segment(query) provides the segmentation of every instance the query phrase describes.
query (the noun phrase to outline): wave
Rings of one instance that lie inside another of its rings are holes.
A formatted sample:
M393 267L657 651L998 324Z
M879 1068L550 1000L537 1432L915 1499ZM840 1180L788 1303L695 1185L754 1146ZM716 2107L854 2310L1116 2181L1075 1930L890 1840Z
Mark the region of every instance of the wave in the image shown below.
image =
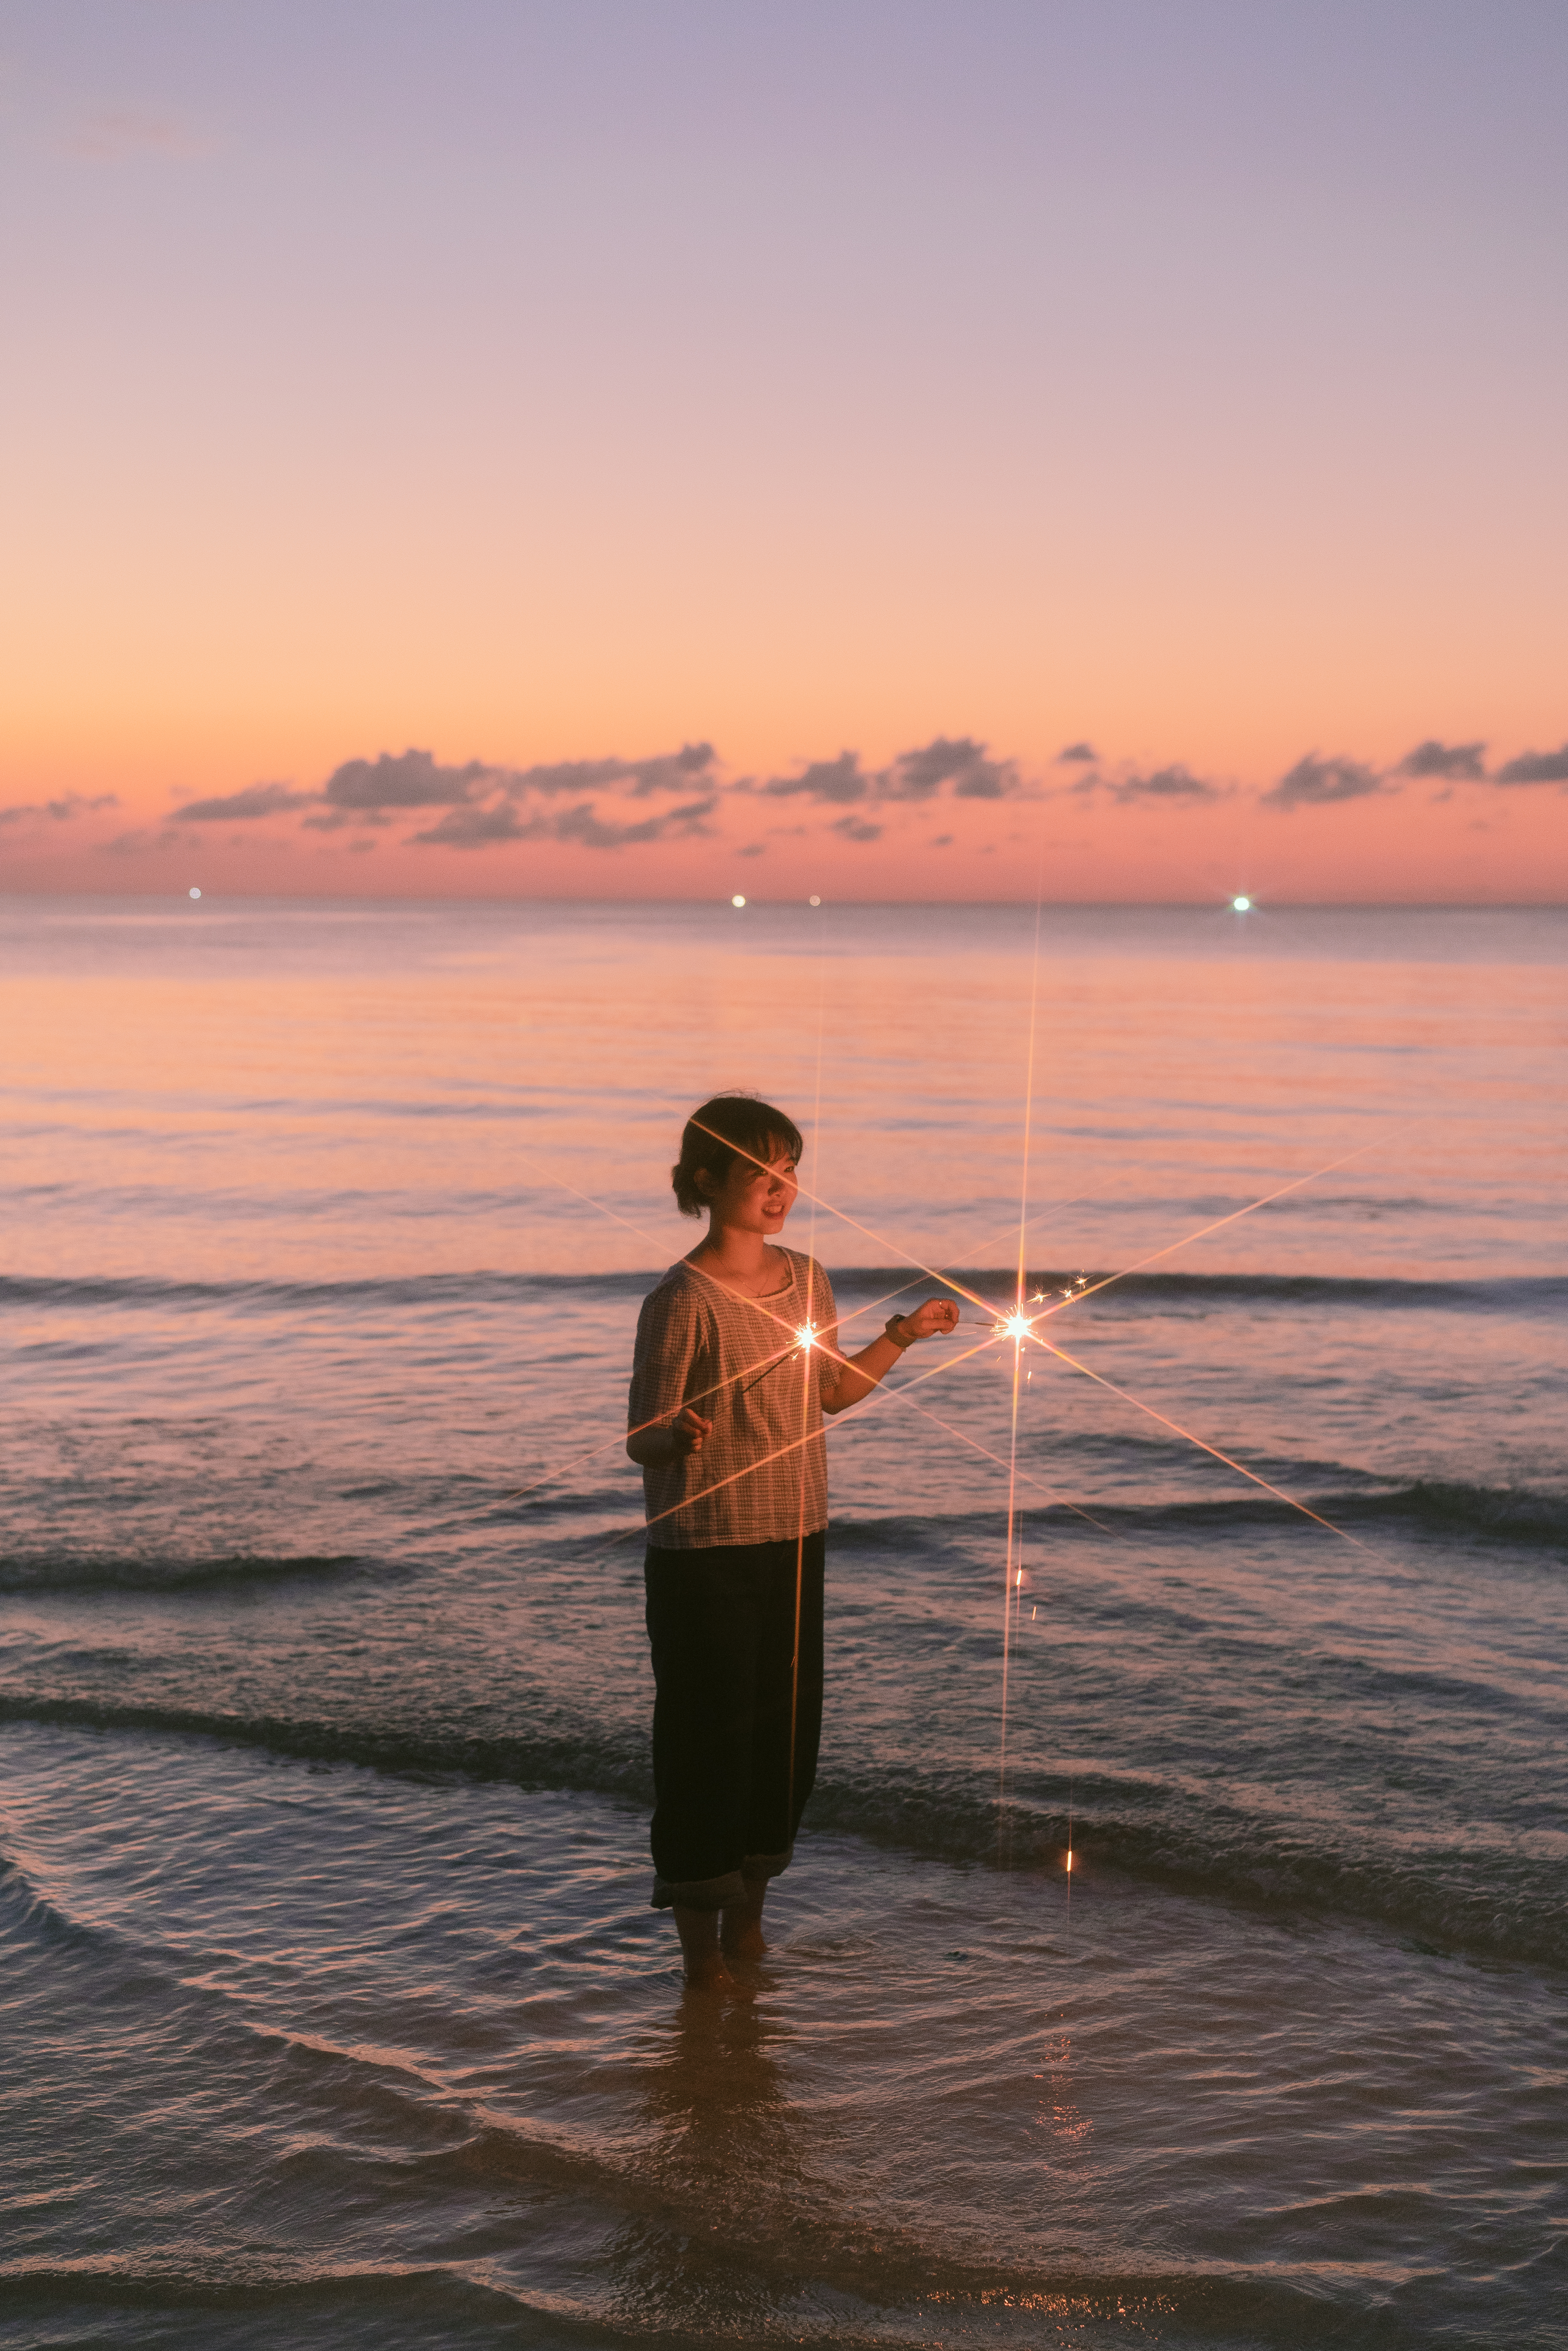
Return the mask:
M1139 1300L1196 1304L1230 1301L1266 1305L1346 1307L1367 1310L1520 1313L1555 1311L1568 1306L1568 1278L1548 1275L1441 1280L1256 1272L1119 1271L1115 1268L1037 1270L1027 1275L1028 1290L1046 1291L1046 1305L1065 1303L1064 1293L1103 1283L1113 1285L1083 1301L1100 1310L1116 1301ZM989 1295L1010 1299L1016 1290L1017 1269L954 1269L951 1278ZM832 1271L836 1290L888 1277L873 1270L852 1275Z
M1369 1486L1324 1490L1295 1486L1298 1501L1335 1526L1394 1527L1452 1536L1481 1537L1495 1544L1552 1549L1568 1544L1568 1495L1435 1480L1417 1480L1396 1487ZM1145 1506L1093 1499L1082 1506L1104 1526L1119 1532L1239 1531L1252 1527L1300 1527L1302 1510L1256 1489L1237 1497L1166 1500ZM1088 1522L1062 1502L1024 1511L1028 1521L1061 1521L1069 1531L1092 1531Z
M86 1590L168 1591L204 1587L235 1588L303 1576L319 1578L371 1570L378 1563L358 1554L257 1556L246 1554L186 1559L127 1555L103 1556L41 1552L0 1556L0 1593L20 1593Z
M1219 1497L1167 1497L1147 1503L1102 1499L1091 1490L1069 1499L1022 1503L1019 1514L1024 1525L1092 1542L1097 1532L1153 1541L1164 1535L1239 1536L1259 1529L1299 1531L1310 1522L1298 1503L1337 1527L1384 1528L1483 1541L1497 1546L1551 1550L1568 1545L1568 1493L1417 1479L1396 1487L1370 1478L1359 1484L1314 1485L1300 1465L1263 1461L1260 1468L1297 1499L1286 1501L1258 1488ZM641 1522L627 1518L637 1498L624 1487L559 1492L545 1483L523 1499L498 1502L486 1522L546 1526L550 1540L565 1552L641 1537ZM1006 1510L997 1505L909 1514L895 1511L861 1516L836 1510L831 1523L833 1542L909 1554L984 1530L1000 1535ZM1176 1447L1134 1439L1113 1440L1096 1448L1135 1462L1149 1452L1163 1465L1186 1458ZM1082 1447L1060 1447L1051 1457L1059 1485L1062 1461ZM576 1528L573 1519L613 1521Z
M643 1802L652 1800L652 1781L642 1735L627 1732L618 1745L610 1730L541 1737L484 1738L454 1731L415 1731L393 1723L341 1724L270 1715L247 1715L207 1708L127 1704L92 1698L52 1698L2 1694L0 1719L97 1729L210 1737L230 1745L255 1747L307 1761L353 1763L390 1771L453 1771L476 1779L543 1788L573 1790Z
M883 1768L862 1778L842 1761L820 1772L806 1826L953 1865L1059 1872L1069 1838L1084 1881L1106 1869L1199 1899L1216 1899L1283 1918L1370 1926L1443 1954L1568 1968L1568 1917L1558 1864L1500 1857L1456 1836L1452 1847L1410 1859L1379 1845L1318 1843L1268 1818L1196 1800L1189 1790L1087 1772L1076 1774L1071 1815L1062 1775L1020 1771L1010 1790L1000 1846L995 1787L956 1776L940 1779ZM189 1708L10 1694L0 1696L0 1720L141 1735L197 1737L307 1761L352 1765L394 1775L444 1773L535 1789L582 1793L646 1809L653 1797L646 1740L641 1729L601 1725L541 1736L482 1737L373 1722L351 1724Z
M641 1271L566 1274L487 1270L333 1280L195 1281L133 1276L0 1276L0 1310L112 1307L160 1309L226 1305L282 1311L327 1305L415 1308L577 1297L594 1301L640 1301L661 1275L663 1268ZM1133 1300L1198 1306L1226 1302L1404 1311L1556 1315L1568 1307L1568 1276L1531 1275L1445 1280L1386 1279L1260 1272L1196 1273L1118 1270L1111 1268L1035 1269L1027 1277L1030 1290L1044 1290L1051 1303L1082 1284L1111 1283L1092 1301L1096 1311ZM909 1266L830 1268L836 1292L848 1304L867 1289L885 1297L932 1279ZM1017 1269L957 1267L937 1277L1006 1301L1014 1293Z

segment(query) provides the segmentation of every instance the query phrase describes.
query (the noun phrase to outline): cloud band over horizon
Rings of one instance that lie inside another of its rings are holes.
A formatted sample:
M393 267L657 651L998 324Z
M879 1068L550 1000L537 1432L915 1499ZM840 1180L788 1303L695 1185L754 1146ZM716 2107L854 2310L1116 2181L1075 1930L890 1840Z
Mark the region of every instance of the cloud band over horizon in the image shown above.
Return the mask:
M346 759L313 791L274 780L171 806L163 820L163 839L184 827L296 820L301 831L376 834L437 810L440 814L402 835L403 846L476 852L547 840L608 852L669 840L717 836L726 815L743 815L752 833L800 837L802 813L838 841L868 846L883 836L889 818L954 805L1102 798L1113 808L1182 811L1239 798L1281 815L1396 794L1420 780L1497 788L1568 786L1568 742L1555 751L1528 750L1489 771L1481 741L1449 746L1429 737L1389 767L1310 751L1267 787L1203 778L1177 760L1147 771L1099 758L1086 742L1068 745L1055 763L1073 768L1076 780L1058 783L1028 775L1019 759L991 757L988 745L972 737L938 736L877 768L851 748L773 776L730 775L709 741L633 759L610 756L514 768L476 758L446 766L423 747ZM118 803L110 794L92 800L0 810L0 823L47 815L51 820ZM765 854L766 840L747 843L747 855ZM141 836L123 836L104 847L130 846ZM949 848L952 834L925 845Z

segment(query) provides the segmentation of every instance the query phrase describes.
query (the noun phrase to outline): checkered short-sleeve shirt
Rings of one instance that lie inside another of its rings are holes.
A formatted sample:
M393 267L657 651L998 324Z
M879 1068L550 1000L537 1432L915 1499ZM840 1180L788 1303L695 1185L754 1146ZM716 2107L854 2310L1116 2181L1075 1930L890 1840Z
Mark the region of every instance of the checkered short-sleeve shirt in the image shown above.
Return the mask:
M768 1298L747 1298L683 1261L674 1265L645 1300L639 1319L629 1400L629 1428L671 1420L687 1403L715 1424L700 1452L643 1471L650 1543L682 1550L789 1540L821 1530L827 1521L827 1488L821 1396L836 1377L836 1307L828 1278L812 1258L789 1249L776 1249L790 1271L789 1284ZM818 1343L805 1349L800 1333L810 1325Z

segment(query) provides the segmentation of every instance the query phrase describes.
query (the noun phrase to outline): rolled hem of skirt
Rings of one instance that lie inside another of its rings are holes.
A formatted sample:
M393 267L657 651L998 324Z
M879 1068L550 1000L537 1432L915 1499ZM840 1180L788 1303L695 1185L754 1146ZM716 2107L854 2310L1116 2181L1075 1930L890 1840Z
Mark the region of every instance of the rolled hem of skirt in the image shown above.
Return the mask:
M745 1899L748 1892L780 1874L789 1866L793 1852L792 1845L779 1853L745 1855L739 1869L701 1881L668 1881L656 1875L649 1906L660 1909L676 1907L712 1912Z
M728 1904L745 1899L747 1884L740 1870L733 1870L720 1876L699 1881L668 1881L656 1875L650 1900L651 1907L660 1909L679 1907L695 1910L716 1912Z

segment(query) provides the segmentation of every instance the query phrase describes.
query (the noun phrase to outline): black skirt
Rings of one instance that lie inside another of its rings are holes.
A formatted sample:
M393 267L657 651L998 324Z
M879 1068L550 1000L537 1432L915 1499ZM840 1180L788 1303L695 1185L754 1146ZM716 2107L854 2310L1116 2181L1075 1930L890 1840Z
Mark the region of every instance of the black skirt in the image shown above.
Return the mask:
M824 1531L800 1540L688 1550L648 1549L645 1566L646 1615L656 1689L653 1739L655 1805L651 1841L655 1873L653 1906L718 1909L786 1867L818 1762L823 1681Z

